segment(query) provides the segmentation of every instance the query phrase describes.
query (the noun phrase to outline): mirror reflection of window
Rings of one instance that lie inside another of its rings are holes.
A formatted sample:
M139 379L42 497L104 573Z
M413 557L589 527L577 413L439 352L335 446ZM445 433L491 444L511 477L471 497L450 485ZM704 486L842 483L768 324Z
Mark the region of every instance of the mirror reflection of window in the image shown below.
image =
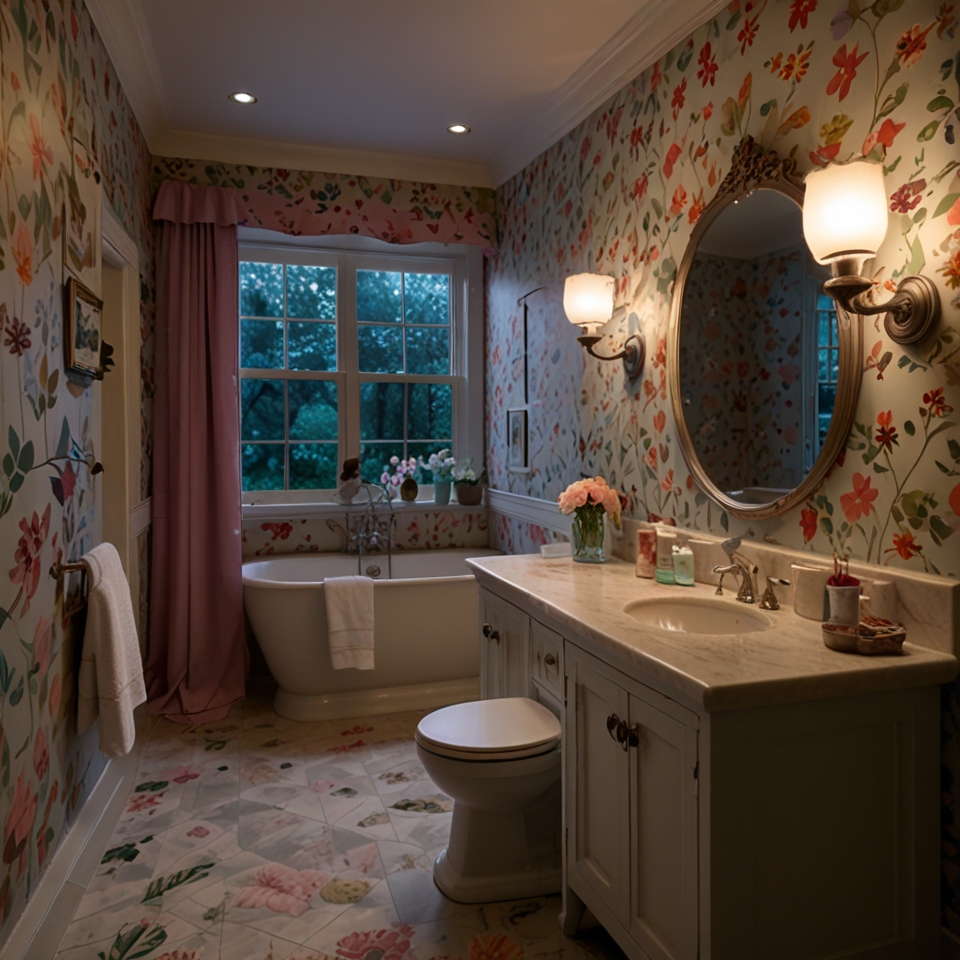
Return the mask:
M817 418L819 446L823 446L834 411L837 390L839 363L839 349L837 331L837 321L833 299L819 291L817 299Z

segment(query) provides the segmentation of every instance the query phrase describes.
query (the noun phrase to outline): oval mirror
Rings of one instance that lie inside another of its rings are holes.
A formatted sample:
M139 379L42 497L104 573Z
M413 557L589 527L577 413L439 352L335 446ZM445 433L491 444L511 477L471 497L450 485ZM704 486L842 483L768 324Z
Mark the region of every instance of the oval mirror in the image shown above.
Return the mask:
M736 516L763 518L779 514L812 495L843 448L851 426L859 390L860 323L836 311L834 301L822 292L830 269L817 264L807 248L802 231L802 183L794 173L792 161L780 161L745 141L735 155L733 168L694 229L676 280L671 320L669 381L681 448L691 472L704 491Z

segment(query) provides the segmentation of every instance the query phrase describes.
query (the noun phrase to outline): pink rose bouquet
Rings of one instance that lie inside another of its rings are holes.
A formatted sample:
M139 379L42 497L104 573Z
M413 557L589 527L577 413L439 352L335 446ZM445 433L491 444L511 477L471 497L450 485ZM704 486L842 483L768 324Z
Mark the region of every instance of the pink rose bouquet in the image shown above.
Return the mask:
M577 481L568 486L558 499L559 511L565 515L574 514L573 531L573 559L585 562L604 562L603 547L603 515L609 515L616 528L620 528L620 498L618 492L609 486L601 476Z

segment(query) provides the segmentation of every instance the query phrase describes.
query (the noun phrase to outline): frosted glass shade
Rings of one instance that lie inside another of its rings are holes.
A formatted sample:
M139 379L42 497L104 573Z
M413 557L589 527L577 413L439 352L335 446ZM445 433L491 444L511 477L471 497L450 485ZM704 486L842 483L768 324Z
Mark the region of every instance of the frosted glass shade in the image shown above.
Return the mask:
M614 282L613 278L596 274L584 273L570 276L565 279L563 302L564 311L571 324L591 328L591 333L611 319L613 311L614 293Z
M884 238L887 228L887 203L881 164L864 161L856 161L845 164L833 164L812 171L806 176L803 209L803 230L808 247L816 260L823 265L847 257L868 259L875 255Z

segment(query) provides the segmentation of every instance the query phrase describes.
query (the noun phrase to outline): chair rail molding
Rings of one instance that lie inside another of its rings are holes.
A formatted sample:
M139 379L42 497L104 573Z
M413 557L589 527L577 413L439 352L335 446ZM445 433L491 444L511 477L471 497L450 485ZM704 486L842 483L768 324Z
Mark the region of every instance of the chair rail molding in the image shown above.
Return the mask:
M566 516L560 513L556 501L549 500L488 488L487 493L487 504L491 511L540 526L553 532L570 537L572 529L572 516Z

